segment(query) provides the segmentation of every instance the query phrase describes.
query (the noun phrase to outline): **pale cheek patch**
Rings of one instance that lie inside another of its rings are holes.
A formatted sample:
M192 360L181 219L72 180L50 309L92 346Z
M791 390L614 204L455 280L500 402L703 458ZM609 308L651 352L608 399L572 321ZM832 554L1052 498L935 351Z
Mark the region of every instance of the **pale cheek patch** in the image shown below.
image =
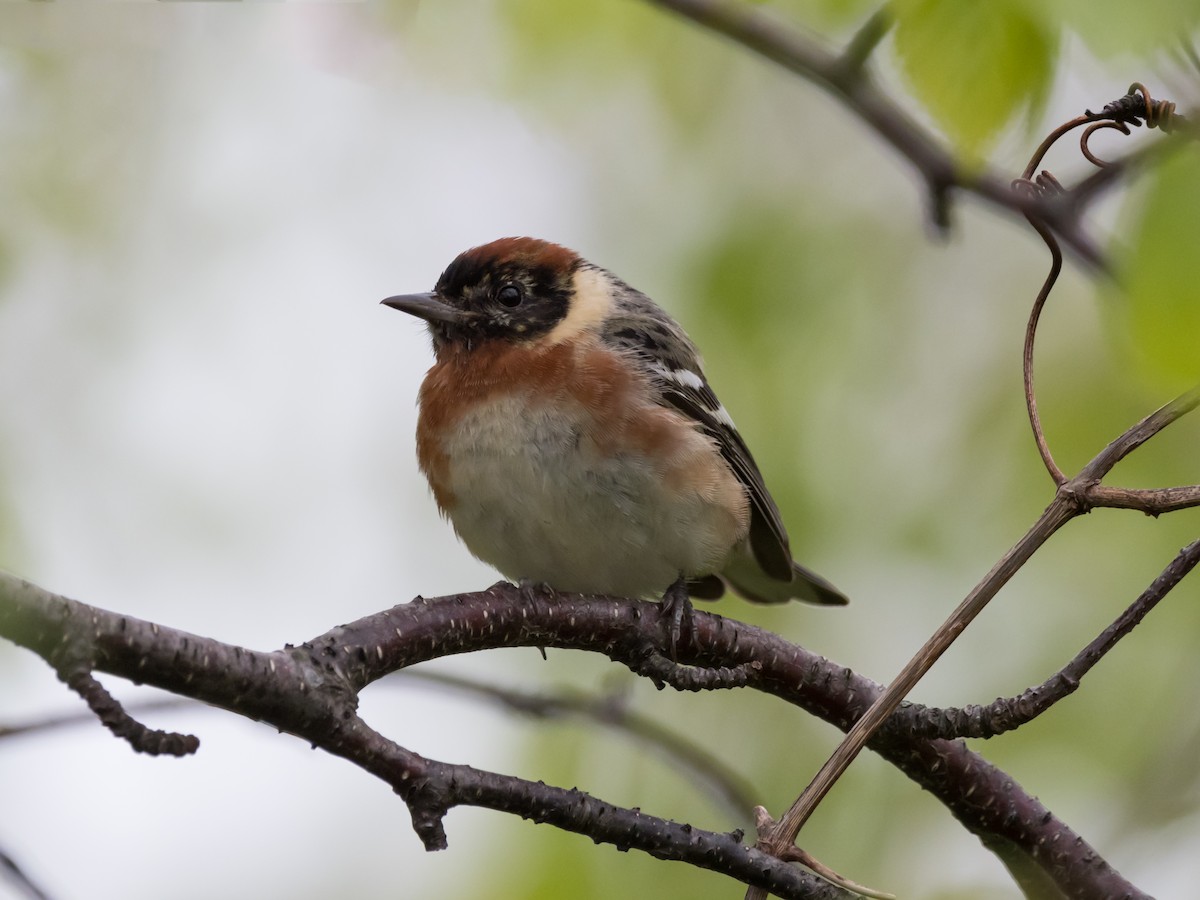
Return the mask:
M588 268L579 268L573 277L574 298L567 316L554 327L544 339L548 345L554 345L596 328L604 322L613 306L612 285L601 271Z

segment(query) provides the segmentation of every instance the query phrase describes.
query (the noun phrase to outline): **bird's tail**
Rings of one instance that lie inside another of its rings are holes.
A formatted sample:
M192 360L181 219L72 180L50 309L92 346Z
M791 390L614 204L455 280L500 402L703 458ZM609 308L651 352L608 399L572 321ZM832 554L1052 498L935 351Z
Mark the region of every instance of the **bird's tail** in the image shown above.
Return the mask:
M761 603L783 603L794 599L821 605L846 605L849 601L847 597L826 579L797 563L792 562L792 577L790 581L782 581L767 574L757 563L749 549L738 548L719 577L731 589L740 596L748 600Z

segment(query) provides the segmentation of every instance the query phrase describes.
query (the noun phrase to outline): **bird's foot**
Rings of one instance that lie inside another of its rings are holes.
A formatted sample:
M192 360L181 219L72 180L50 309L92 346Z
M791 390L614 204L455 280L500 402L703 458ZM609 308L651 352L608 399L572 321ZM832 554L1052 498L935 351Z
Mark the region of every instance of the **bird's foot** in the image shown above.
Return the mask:
M556 594L555 590L548 583L524 578L520 578L517 584L518 589L523 599L531 601L539 599L548 599L554 597Z
M688 592L686 579L681 575L663 594L660 604L663 620L667 628L668 650L672 662L677 662L677 649L682 638L686 636L689 641L693 638L693 609Z
M523 599L529 602L533 602L539 599L548 599L553 597L556 593L552 587L545 582L535 581L522 577L517 584L519 592ZM545 646L536 646L545 662L547 655Z

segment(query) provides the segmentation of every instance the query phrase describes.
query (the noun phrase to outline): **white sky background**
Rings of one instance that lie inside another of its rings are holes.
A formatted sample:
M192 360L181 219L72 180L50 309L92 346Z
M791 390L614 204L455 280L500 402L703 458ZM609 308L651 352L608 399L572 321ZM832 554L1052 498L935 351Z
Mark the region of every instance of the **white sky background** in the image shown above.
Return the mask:
M707 227L718 204L687 185L714 180L705 159L657 157L652 104L618 96L593 127L642 130L602 172L553 130L470 82L489 66L465 68L420 46L420 12L402 29L379 28L363 4L56 4L0 8L0 164L27 174L0 180L0 242L13 256L0 307L0 451L16 552L0 565L64 595L237 644L269 650L412 597L479 588L499 577L469 556L438 517L414 462L415 391L432 357L421 325L377 304L385 295L427 289L460 250L506 234L536 234L584 250L684 316L658 263ZM358 768L220 711L147 715L148 725L198 733L202 750L185 761L141 758L93 723L0 747L0 841L56 899L213 896L476 896L475 880L531 829L497 813L459 809L448 816L449 852L425 854L400 800ZM828 536L819 568L856 598L836 619L796 612L803 642L875 677L889 676L1018 532L993 524L970 492L989 488L976 472L947 517L958 568L906 545L909 505L961 489L924 461L953 442L1002 330L1014 349L1043 260L1013 224L964 208L952 248L921 233L921 198L901 164L842 116L817 140L795 140L824 100L796 91L805 115L779 104L780 166L813 171L811 192L911 233L917 262L895 280L921 298L912 318L927 325L927 343L894 373L840 371L835 351L817 408L844 418L845 448L824 448L811 493L850 506L854 532ZM437 692L368 690L363 705L373 725L421 754L535 777L516 756L528 723ZM990 700L1007 665L1015 690L1038 679L1018 656L973 663L995 647L1047 639L1026 629L1030 605L1058 598L1049 562L1022 599L990 611L922 688L949 702ZM1115 774L1098 765L1090 790L1044 800L1144 888L1172 897L1171 884L1194 884L1196 863L1186 840L1130 852L1097 784ZM950 842L949 861L926 829L919 850L893 836L914 878L1012 890L1000 867L931 802ZM0 645L0 723L82 708L39 659ZM532 669L527 685L552 685L562 673L529 650L450 660L444 666L493 678ZM846 298L845 357L871 355L873 299ZM1080 765L1075 746L1040 757L1027 787L1054 789L1056 768ZM1068 293L1075 320L1038 352L1097 328L1094 312ZM487 21L463 20L464 45L487 61ZM1146 555L1150 573L1132 572L1121 596L1146 584L1160 562ZM772 173L734 172L727 192L755 178L770 184ZM958 286L971 278L981 292L1021 294L964 298ZM155 695L102 678L122 698ZM598 866L626 860L598 847ZM869 759L851 777L875 777ZM625 221L612 207L636 202ZM749 96L744 107L780 102Z

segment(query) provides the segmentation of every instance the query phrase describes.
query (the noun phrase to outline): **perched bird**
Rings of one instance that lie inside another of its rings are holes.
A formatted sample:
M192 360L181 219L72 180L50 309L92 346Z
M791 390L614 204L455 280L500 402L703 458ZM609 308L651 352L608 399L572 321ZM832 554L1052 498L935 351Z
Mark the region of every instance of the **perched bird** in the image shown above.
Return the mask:
M418 459L438 505L471 552L509 578L565 591L643 597L660 594L671 625L672 652L689 609L688 596L719 598L726 584L748 600L771 603L797 599L820 604L845 605L847 598L823 578L794 562L780 514L742 437L704 378L699 353L682 328L647 296L565 247L528 237L503 238L460 254L442 274L432 292L390 297L382 303L427 321L436 358L419 391Z

